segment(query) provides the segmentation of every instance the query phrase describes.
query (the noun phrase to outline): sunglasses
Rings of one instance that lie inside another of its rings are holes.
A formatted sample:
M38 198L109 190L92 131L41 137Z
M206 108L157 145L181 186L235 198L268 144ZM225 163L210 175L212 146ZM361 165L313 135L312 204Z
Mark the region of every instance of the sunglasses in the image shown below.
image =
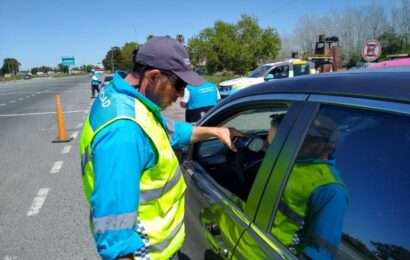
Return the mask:
M183 91L186 86L186 83L173 73L169 71L161 70L161 74L162 74L168 78L168 79L174 87L175 88L177 92Z

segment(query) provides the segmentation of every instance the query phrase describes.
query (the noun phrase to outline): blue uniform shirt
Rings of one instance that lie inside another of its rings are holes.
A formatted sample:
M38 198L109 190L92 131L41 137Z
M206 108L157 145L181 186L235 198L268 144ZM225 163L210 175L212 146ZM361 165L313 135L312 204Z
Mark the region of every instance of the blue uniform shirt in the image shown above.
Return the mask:
M134 214L138 211L139 199L139 183L141 173L146 169L153 166L156 161L156 156L152 145L140 126L133 121L127 120L117 120L99 132L92 143L93 162L95 175L95 186L91 198L91 217L93 221L98 221ZM134 252L143 246L142 240L133 228L119 228L94 234L98 252L103 259L114 259L119 256L123 256ZM192 135L192 125L182 122L174 122L162 116L163 125L167 128L170 138L170 143L175 148L183 146L189 143ZM118 92L138 98L159 112L159 107L153 103L122 79L120 75L116 74L112 83L106 88L115 87ZM92 109L96 114L95 118L98 118L98 105L94 104Z
M194 109L202 108L216 105L219 98L219 93L217 88L216 85L210 82L204 82L203 84L196 86L187 85L186 90L187 94L189 94L189 98L184 98L183 102L187 103L187 109L191 110Z
M305 233L307 236L312 235L317 237L329 244L334 248L338 248L340 244L344 218L348 205L348 193L345 186L338 184L330 184L328 185L324 185L316 189L311 196L309 202L309 210L306 219L306 229ZM325 248L312 245L308 245L303 248L303 254L313 259L325 260L330 259L335 259L334 254ZM339 182L343 183L337 170L335 169L333 161L324 161L332 168L332 173Z

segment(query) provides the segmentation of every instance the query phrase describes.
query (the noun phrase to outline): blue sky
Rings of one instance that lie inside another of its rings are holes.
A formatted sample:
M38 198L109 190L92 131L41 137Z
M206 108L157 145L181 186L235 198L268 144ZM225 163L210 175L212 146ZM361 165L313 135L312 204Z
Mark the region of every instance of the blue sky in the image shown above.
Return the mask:
M241 14L247 14L257 17L261 26L270 26L277 29L279 33L291 33L300 16L307 15L321 15L327 12L353 6L364 6L373 2L379 3L387 7L398 0L391 1L385 0L347 0L343 1L315 0L285 0L279 1L257 0L211 0L201 1L191 0L167 1L163 0L151 1L129 0L122 1L90 0L0 0L0 64L7 57L13 57L18 59L24 69L42 65L55 66L60 62L62 56L76 56L76 65L89 64L94 64L101 61L108 49L112 46L121 46L128 41L135 41L142 43L149 34L174 36L181 32L187 39L197 34L206 27L211 27L216 20L222 20L228 22L237 22Z

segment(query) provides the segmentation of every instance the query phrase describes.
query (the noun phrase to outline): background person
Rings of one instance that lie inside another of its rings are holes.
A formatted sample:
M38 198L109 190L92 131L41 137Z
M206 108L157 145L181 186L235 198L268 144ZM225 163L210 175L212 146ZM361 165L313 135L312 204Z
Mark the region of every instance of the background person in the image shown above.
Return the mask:
M185 89L184 96L180 104L181 107L185 108L185 118L186 122L196 122L209 110L216 105L218 101L221 97L216 85L210 82L206 81L199 85L193 86L188 84Z
M92 76L91 79L91 98L95 98L96 91L97 93L98 94L100 90L99 87L101 83L102 73L103 72L95 71L94 71Z
M192 71L185 48L174 40L166 37L154 37L141 47L135 57L133 70L124 77L116 73L110 85L106 86L93 104L83 129L80 146L84 191L90 206L90 223L99 255L105 259L168 259L174 256L182 246L185 238L184 213L184 194L186 186L173 149L211 137L217 137L231 149L235 151L231 138L241 134L232 129L211 127L196 127L184 122L175 122L162 116L160 112L183 95L185 84L200 85L203 80Z

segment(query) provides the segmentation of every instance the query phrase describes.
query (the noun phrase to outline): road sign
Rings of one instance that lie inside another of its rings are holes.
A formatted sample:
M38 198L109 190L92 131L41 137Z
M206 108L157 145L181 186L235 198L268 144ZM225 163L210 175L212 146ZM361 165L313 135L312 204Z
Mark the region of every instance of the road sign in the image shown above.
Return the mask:
M363 59L368 62L372 62L376 60L380 57L382 49L380 43L376 40L367 40L364 45L361 54Z
M73 57L62 57L62 64L67 66L74 65L75 63L75 58Z

